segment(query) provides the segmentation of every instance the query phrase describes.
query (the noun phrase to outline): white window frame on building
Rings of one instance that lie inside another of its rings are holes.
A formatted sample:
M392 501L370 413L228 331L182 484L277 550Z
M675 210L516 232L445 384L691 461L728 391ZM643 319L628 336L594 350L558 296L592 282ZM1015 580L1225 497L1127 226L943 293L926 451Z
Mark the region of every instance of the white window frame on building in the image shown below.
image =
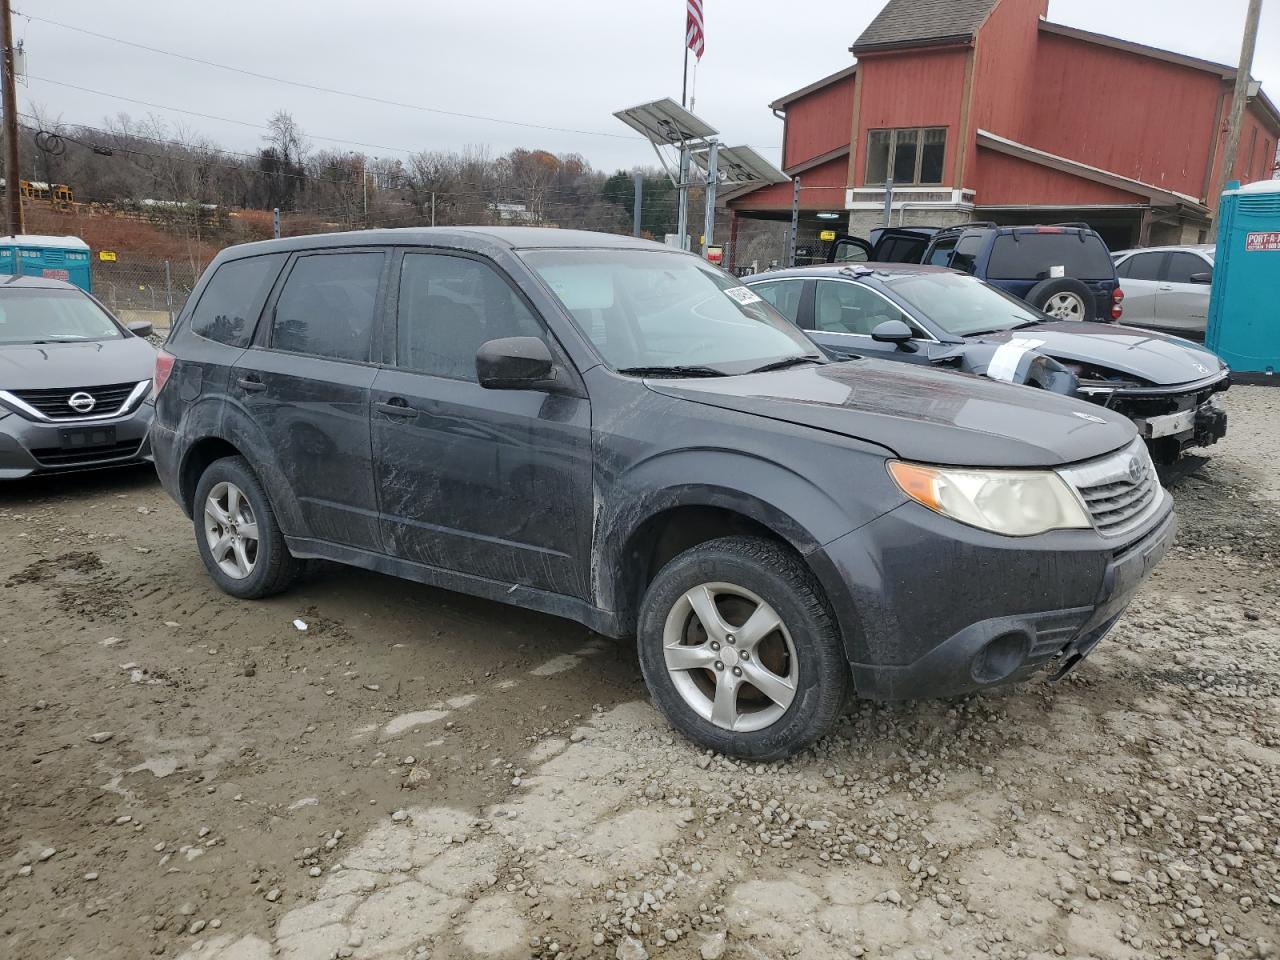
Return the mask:
M884 186L891 171L895 186L942 186L945 176L945 163L948 127L944 126L925 126L906 128L880 128L867 130L867 144L864 168L865 186ZM922 180L926 141L929 134L941 134L941 156L938 163L938 176L936 180ZM914 149L914 161L910 179L898 176L897 166L899 145L909 141ZM873 151L877 149L877 141L886 135L888 139L888 152L885 158L884 175L872 178Z

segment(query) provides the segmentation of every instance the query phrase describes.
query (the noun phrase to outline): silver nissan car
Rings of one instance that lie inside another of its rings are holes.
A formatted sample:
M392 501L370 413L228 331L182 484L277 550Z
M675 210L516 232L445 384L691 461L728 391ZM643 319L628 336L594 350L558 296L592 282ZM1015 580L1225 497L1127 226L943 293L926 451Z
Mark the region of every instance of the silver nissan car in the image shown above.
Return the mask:
M155 407L147 403L157 351L145 338L152 333L152 324L139 321L125 326L84 290L60 280L15 276L0 278L0 479L15 479L38 473L79 470L122 465L152 459L147 437Z

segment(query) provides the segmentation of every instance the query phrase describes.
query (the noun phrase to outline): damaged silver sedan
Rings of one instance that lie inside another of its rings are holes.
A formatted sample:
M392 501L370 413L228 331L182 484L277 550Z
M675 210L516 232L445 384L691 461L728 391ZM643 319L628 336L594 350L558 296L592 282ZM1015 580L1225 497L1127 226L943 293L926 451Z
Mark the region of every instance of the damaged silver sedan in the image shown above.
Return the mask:
M836 358L873 357L968 373L1081 398L1124 414L1134 422L1157 462L1173 462L1186 448L1211 445L1226 434L1226 414L1216 402L1216 395L1229 387L1230 371L1219 358L1199 344L1171 335L1114 324L1054 320L974 277L944 268L910 264L869 264L853 266L824 265L780 271L749 278L746 282Z

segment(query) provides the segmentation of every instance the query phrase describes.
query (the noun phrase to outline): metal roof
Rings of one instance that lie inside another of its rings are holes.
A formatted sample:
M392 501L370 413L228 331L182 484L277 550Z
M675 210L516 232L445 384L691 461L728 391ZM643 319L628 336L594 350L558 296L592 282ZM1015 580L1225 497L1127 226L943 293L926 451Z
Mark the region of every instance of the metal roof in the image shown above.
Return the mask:
M999 0L890 0L850 49L855 53L867 52L875 49L970 41L995 7Z
M855 76L857 69L857 63L818 80L779 98L769 104L771 110L781 110L794 101L842 80Z

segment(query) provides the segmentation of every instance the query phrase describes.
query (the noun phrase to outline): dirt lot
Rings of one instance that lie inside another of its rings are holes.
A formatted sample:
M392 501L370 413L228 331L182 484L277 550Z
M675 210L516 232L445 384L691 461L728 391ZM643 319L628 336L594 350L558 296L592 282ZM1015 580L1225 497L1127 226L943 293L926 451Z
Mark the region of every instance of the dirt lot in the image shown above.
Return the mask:
M834 735L787 764L757 767L703 754L672 735L647 703L632 652L561 621L365 573L328 569L271 602L240 603L215 592L196 557L189 525L146 471L20 484L0 492L0 694L0 957L92 960L160 955L191 960L460 957L662 958L1273 957L1280 939L1280 587L1280 390L1232 390L1232 435L1200 471L1178 482L1179 542L1120 627L1069 682L1032 685L951 702L851 706Z

